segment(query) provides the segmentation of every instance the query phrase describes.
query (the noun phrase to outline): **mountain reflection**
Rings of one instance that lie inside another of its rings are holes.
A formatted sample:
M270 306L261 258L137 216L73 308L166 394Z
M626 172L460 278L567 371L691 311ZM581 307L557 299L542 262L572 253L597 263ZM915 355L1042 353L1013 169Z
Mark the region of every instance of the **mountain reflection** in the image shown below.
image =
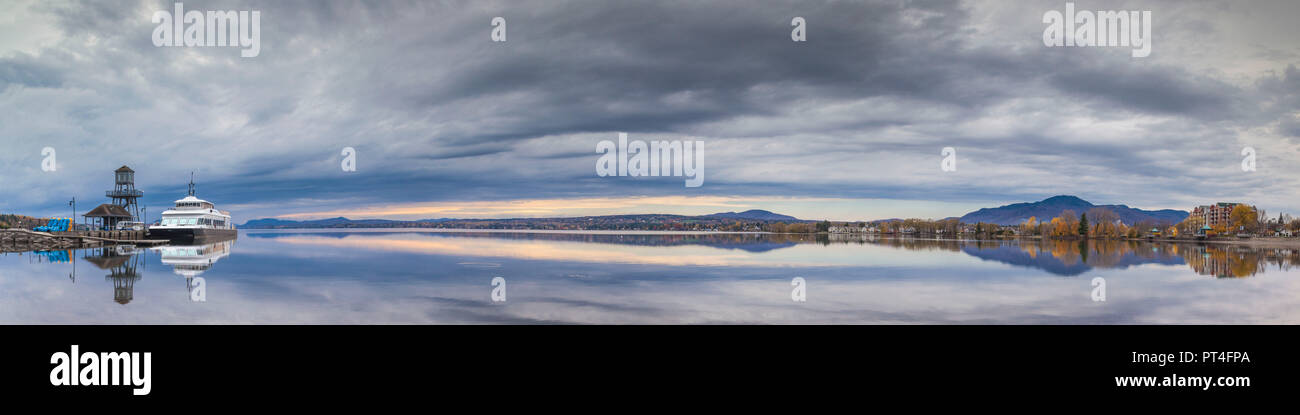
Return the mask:
M684 232L680 233L646 232L613 233L539 232L461 232L436 232L440 236L467 238L498 239L529 241L549 241L667 247L697 245L725 249L733 249L751 252L765 252L794 246L801 243L810 243L817 242L816 235L794 234L721 233ZM356 232L287 232L283 233L251 233L247 236L258 238L289 238L307 235L316 237L340 239L360 233ZM362 233L366 235L407 235L420 232L383 231Z
M142 249L121 247L0 254L0 323L153 324L413 324L441 323L712 324L789 323L962 324L1293 324L1300 320L1300 302L1292 293L1300 291L1300 253L1263 244L1180 244L1127 241L946 240L845 235L783 235L701 233L457 232L362 230L262 230L241 232L239 241L223 241ZM808 302L791 302L791 280L804 277L810 288ZM1103 277L1112 287L1105 302L1092 301L1092 277ZM509 302L492 302L493 280L508 279Z
M840 234L640 233L522 232L340 232L299 232L250 233L250 237L275 239L292 244L351 246L359 248L427 253L591 262L626 262L647 264L745 266L819 265L828 266L868 266L881 259L879 255L820 255L807 247L818 246L847 248L853 245L876 246L912 251L946 251L1010 265L1038 269L1054 275L1077 276L1098 269L1122 269L1150 264L1165 265L1187 265L1197 274L1222 278L1244 278L1262 273L1268 268L1289 269L1300 263L1300 250L1281 248L1262 248L1243 245L1203 243L1178 243L1106 240L974 240L879 237L875 235ZM601 249L600 245L615 246L678 248L715 248L720 251L685 249L670 251L623 249ZM733 255L727 250L754 254L790 251L786 255Z
M1120 269L1147 264L1176 265L1186 264L1197 274L1222 278L1239 278L1255 276L1270 266L1286 271L1300 264L1300 250L1279 248L1261 248L1229 244L1159 243L1136 241L1101 240L1075 241L1060 240L988 241L905 239L883 239L866 242L897 248L915 250L941 249L959 251L981 259L1040 269L1056 275L1071 276L1083 274L1095 268Z

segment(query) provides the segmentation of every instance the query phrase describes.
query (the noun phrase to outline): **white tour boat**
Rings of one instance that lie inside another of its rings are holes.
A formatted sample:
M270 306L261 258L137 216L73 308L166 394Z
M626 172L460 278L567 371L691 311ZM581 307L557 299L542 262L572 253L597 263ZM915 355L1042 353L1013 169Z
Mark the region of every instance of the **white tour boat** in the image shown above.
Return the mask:
M149 227L149 234L151 238L161 238L171 240L223 239L237 237L237 231L228 212L218 211L212 203L196 197L193 179L191 179L188 194L185 198L175 201L175 207L163 212L161 221L157 224Z

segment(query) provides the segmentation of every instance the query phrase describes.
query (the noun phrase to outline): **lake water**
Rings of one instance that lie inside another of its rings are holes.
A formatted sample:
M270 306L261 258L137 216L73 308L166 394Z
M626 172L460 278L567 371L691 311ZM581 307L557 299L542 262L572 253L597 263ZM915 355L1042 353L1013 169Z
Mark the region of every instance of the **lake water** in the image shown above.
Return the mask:
M970 241L757 234L363 231L272 231L242 230L237 240L202 245L134 249L127 247L0 255L0 323L175 324L212 323L359 323L599 323L622 324L701 323L989 323L993 324L1254 323L1298 323L1300 315L1300 251L1224 245L1061 241ZM803 278L804 302L792 300L795 277ZM1095 301L1100 289L1094 282L1104 282L1105 300Z

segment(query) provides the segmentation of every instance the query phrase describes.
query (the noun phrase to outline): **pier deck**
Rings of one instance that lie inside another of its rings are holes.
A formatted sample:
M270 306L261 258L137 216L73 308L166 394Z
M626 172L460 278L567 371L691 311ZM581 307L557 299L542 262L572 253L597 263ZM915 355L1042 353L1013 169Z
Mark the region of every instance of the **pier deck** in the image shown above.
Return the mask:
M154 246L168 244L168 240L148 239L146 231L78 231L56 232L38 232L25 229L0 229L0 249L7 251L62 249L72 249L106 245L133 245Z

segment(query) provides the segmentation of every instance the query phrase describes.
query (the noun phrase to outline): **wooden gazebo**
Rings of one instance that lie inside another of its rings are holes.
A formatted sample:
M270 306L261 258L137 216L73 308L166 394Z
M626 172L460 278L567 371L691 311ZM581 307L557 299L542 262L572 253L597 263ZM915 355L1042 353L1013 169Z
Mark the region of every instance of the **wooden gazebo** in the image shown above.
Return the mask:
M95 229L113 230L119 222L130 221L132 217L131 213L121 206L113 204L102 204L83 215Z

